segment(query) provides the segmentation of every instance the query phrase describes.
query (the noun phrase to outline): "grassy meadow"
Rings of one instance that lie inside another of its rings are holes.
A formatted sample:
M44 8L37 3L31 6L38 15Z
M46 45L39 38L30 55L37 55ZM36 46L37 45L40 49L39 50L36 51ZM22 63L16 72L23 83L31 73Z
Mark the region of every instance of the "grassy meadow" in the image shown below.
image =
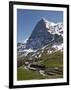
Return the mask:
M59 51L58 52L50 53L52 54L44 53L42 54L40 58L38 58L37 63L37 64L44 65L46 68L51 69L52 67L53 70L48 72L47 72L46 76L41 75L38 71L35 71L27 69L24 68L24 61L25 61L24 57L20 58L19 62L20 64L21 65L17 67L17 80L28 80L37 79L35 80L40 79L50 79L63 78L63 52ZM54 70L56 68L58 68L58 70Z

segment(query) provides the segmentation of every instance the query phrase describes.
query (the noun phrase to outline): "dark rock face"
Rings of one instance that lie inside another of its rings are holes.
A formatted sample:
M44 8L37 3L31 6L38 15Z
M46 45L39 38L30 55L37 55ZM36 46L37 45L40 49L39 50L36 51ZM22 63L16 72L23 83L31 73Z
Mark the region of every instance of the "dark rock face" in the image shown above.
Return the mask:
M49 28L46 28L46 21L45 23L44 19L41 19L37 24L34 29L32 33L27 42L26 48L30 48L35 49L41 48L47 44L53 39L53 35L49 32L48 33Z
M63 37L60 35L56 34L55 33L54 38L55 43L56 43L60 44L63 43Z
M57 49L52 47L53 45L57 45L57 46L63 43L63 24L61 23L56 23L45 20L47 19L42 18L42 19L38 21L33 30L30 36L26 42L27 43L19 43L17 44L18 48L17 47L18 54L18 56L20 52L21 53L25 55L26 56L31 53L32 54L36 52L38 50L42 50L43 49L47 51L47 50L50 51L54 51ZM50 50L49 48L50 46Z

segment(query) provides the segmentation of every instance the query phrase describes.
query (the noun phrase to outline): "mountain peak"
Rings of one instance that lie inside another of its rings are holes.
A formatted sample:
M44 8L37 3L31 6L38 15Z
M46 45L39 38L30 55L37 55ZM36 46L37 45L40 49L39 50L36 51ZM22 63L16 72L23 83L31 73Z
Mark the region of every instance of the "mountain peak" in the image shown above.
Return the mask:
M59 23L57 23L51 22L46 19L42 17L36 24L29 38L24 41L24 44L21 45L21 47L22 48L18 47L18 50L21 50L22 49L24 52L28 52L25 50L29 50L31 53L31 50L35 51L33 50L38 50L44 47L49 45L53 45L58 44L56 45L64 43L63 42L63 24ZM20 46L20 44L17 45Z
M43 17L42 16L41 20L45 21L47 20Z
M47 22L49 21L47 20L43 17L39 20L46 23Z

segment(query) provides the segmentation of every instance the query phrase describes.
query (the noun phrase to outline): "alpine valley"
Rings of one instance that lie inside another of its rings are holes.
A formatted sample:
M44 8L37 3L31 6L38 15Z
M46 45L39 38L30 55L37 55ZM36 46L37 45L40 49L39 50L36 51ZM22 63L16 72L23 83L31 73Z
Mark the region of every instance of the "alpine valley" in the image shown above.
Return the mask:
M44 18L41 18L37 23L34 28L34 29L31 34L29 38L23 43L18 42L17 45L17 79L20 80L24 80L39 79L47 79L45 78L49 79L62 78L63 76L63 29L64 31L63 27L63 23L61 22L56 23L52 22L49 21ZM21 75L22 73L22 77Z

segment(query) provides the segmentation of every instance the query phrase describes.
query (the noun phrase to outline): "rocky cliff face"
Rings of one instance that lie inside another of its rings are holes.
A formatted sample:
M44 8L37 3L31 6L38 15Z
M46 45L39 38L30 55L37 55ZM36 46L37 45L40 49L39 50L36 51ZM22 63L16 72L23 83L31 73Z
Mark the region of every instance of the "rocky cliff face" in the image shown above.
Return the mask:
M42 48L51 44L53 46L54 45L58 46L56 45L59 45L63 43L63 24L61 23L55 23L48 21L44 18L40 19L42 20L39 20L34 28L34 29L26 43L25 46L24 45L23 43L20 47L19 45L20 51L21 52L25 52L23 53L30 51L28 52L33 52L34 51ZM25 47L26 48L22 48L24 47ZM19 52L19 49L18 50Z
M42 47L49 43L53 38L53 36L49 31L48 33L49 27L47 29L46 24L46 23L44 19L41 19L37 24L34 29L32 33L27 42L26 48L28 48L37 49Z
M27 42L26 47L26 48L30 48L35 50L36 49L42 48L44 46L48 44L52 41L54 40L56 42L62 42L63 40L62 33L63 35L63 28L62 30L63 27L61 23L55 24L48 21L43 18L39 21L38 22L35 27L32 33Z

